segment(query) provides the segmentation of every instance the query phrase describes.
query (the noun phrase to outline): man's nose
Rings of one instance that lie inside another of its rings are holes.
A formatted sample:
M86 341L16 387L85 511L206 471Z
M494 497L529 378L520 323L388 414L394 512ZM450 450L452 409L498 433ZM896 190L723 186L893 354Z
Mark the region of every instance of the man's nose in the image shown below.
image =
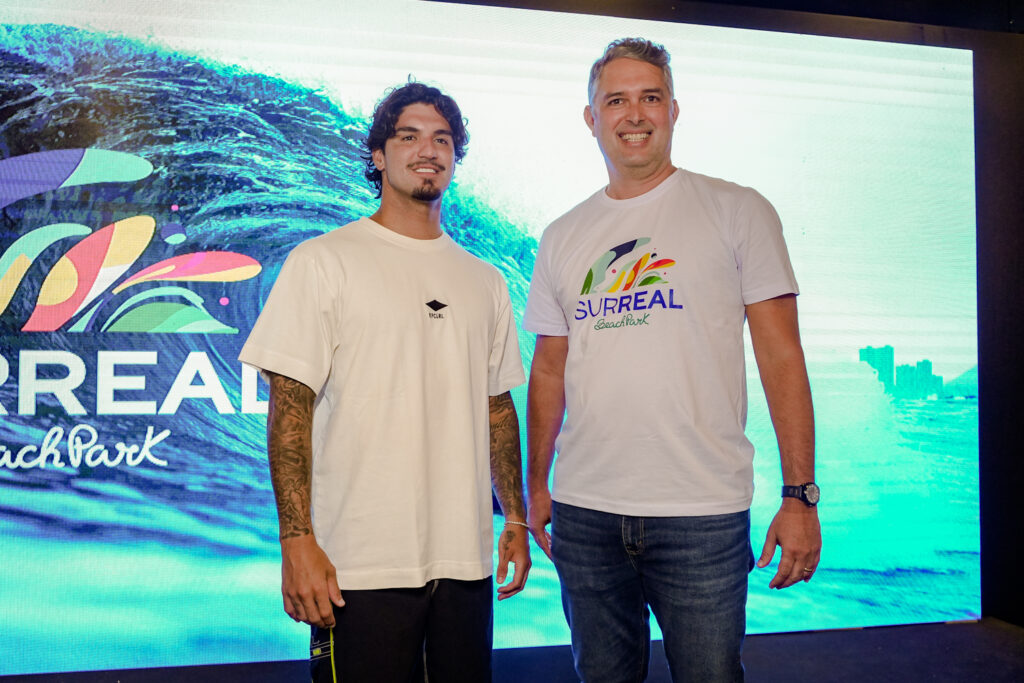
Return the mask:
M418 156L422 158L433 159L438 156L438 144L432 137L421 140L418 151Z
M645 118L639 102L632 102L627 105L627 120L631 123L639 123Z

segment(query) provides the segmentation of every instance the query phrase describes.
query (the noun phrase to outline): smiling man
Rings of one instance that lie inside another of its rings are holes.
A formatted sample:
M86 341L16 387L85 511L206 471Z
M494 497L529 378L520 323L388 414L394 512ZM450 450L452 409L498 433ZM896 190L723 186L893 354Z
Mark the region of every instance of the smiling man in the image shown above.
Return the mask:
M784 483L781 506L770 527L758 565L766 567L781 545L781 561L769 586L782 589L813 577L821 547L814 473L813 407L797 325L796 286L778 217L769 203L754 190L674 167L671 158L672 130L679 116L666 50L642 38L614 41L592 68L584 117L604 156L610 183L548 227L541 239L523 327L538 334L527 403L529 528L558 571L577 672L585 683L643 681L647 674L650 642L649 610L653 610L663 633L666 654L674 681L738 681L744 678L740 655L744 632L748 573L753 567L749 511L753 490L753 447L744 434L747 398L742 326L747 322L780 448ZM547 485L552 462L555 468L553 493Z
M441 228L441 199L465 150L467 135L457 103L436 89L413 81L390 92L376 107L366 144L366 176L382 200L376 213L298 245L290 254L239 357L269 378L268 453L279 518L284 609L294 619L312 625L311 666L313 681L387 681L476 682L489 680L492 633L492 485L507 520L498 543L497 583L505 583L510 562L516 566L512 580L496 589L500 601L523 589L530 566L523 500L518 421L509 390L525 381L507 286L496 269L460 248Z

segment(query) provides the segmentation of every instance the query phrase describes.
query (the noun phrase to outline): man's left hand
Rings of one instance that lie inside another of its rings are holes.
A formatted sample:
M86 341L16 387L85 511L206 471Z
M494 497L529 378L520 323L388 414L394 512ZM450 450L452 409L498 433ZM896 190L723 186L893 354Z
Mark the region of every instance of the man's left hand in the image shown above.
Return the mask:
M513 525L509 524L504 527L498 540L498 556L499 562L496 574L496 582L500 584L504 583L508 574L508 566L510 562L515 565L514 574L508 584L498 586L497 591L499 601L512 597L524 588L531 565L528 538L528 530L525 526Z
M809 582L818 566L822 544L820 526L816 507L810 507L795 499L784 499L768 530L764 546L757 566L762 569L770 563L775 554L776 547L781 545L782 553L777 572L769 584L770 588L786 588L802 581Z

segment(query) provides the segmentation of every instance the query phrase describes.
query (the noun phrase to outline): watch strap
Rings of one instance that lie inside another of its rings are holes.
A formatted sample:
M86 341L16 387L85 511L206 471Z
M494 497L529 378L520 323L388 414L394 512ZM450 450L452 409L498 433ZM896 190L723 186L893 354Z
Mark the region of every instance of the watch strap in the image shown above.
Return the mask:
M818 502L817 498L819 497L817 486L814 482L809 482L799 485L783 485L781 493L782 497L790 497L799 499L806 505L810 507L816 506ZM808 489L811 489L814 495L808 496Z

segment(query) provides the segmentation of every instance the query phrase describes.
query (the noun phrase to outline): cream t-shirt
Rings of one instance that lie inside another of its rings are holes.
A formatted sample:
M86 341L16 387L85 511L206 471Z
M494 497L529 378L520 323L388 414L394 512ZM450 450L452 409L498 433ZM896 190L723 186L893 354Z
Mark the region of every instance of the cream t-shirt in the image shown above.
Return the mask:
M488 396L498 395L525 381L507 286L496 269L465 251L445 234L435 240L411 240L365 218L298 245L290 254L239 357L244 363L299 380L317 393L313 430L312 514L315 537L336 567L341 590L420 586L435 578L480 579L492 574L492 508L490 490Z

